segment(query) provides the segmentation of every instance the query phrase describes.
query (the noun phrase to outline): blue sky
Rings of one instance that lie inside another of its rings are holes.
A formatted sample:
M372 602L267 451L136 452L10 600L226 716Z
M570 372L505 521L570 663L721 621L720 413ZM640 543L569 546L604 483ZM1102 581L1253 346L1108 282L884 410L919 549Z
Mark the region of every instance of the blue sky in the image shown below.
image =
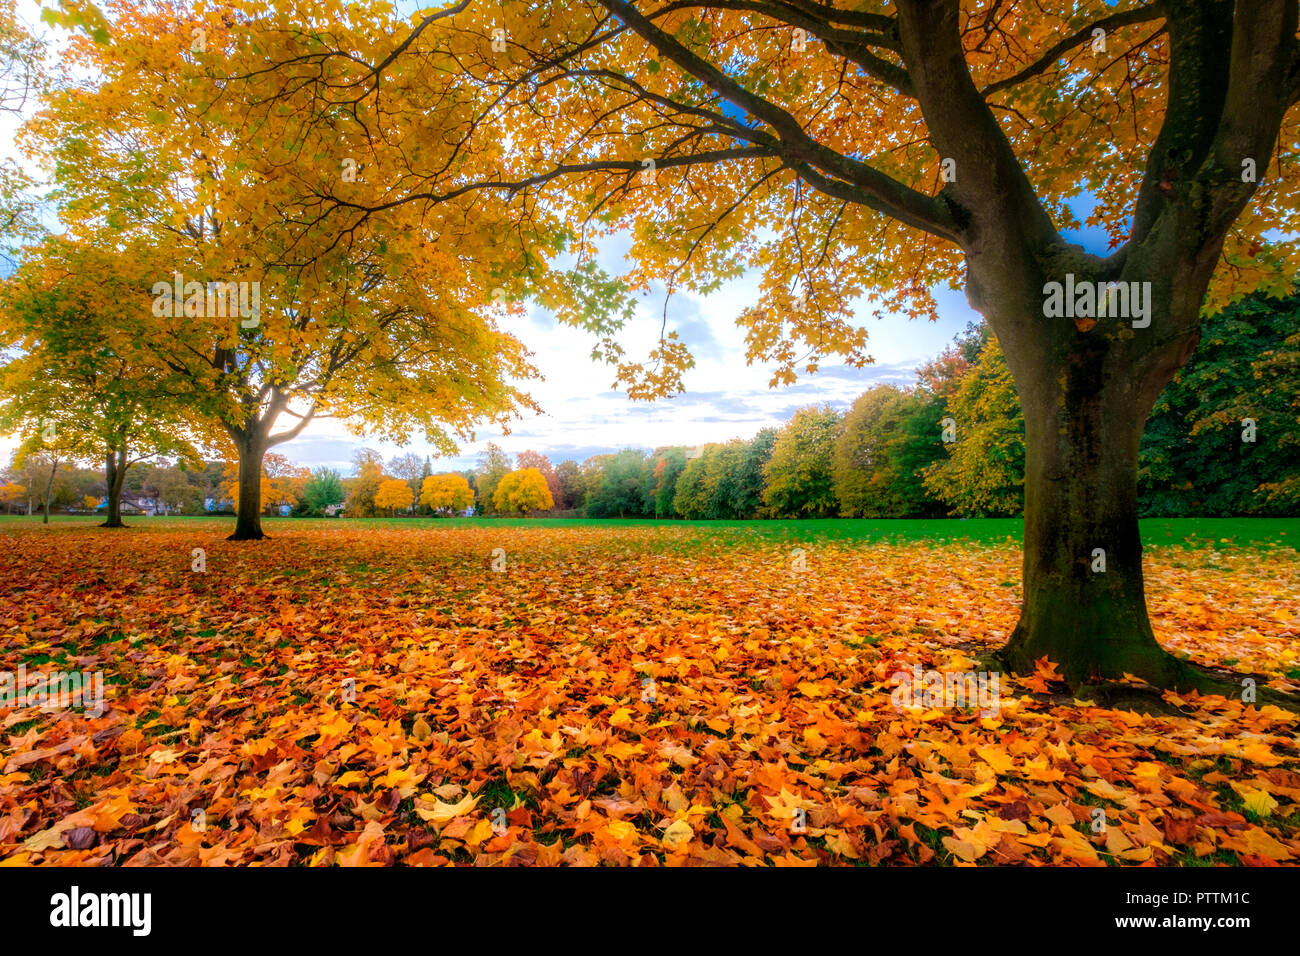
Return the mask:
M892 315L876 321L864 307L861 322L868 327L874 364L862 370L830 365L790 386L769 389L770 365L746 366L743 333L733 324L737 314L757 297L757 276L746 276L703 298L678 293L669 307L669 325L695 354L696 366L686 373L684 394L650 403L634 402L612 388L613 368L590 358L592 341L587 333L562 326L540 309L532 309L519 327L510 329L534 352L534 363L545 379L524 385L543 408L543 415L530 414L513 424L509 436L494 428L481 428L456 458L444 458L434 467L469 468L489 440L513 454L529 448L546 454L554 462L632 447L652 448L670 444L693 444L749 437L765 426L782 424L798 407L826 402L846 408L859 395L876 383L912 384L916 367L941 352L969 322L978 318L960 292L941 290L938 323ZM420 440L404 448L356 439L337 421L314 422L299 438L276 449L301 464L338 466L347 463L355 449L369 444L390 456L405 450L425 454L433 451ZM623 337L629 355L644 354L659 334L662 304L649 299Z

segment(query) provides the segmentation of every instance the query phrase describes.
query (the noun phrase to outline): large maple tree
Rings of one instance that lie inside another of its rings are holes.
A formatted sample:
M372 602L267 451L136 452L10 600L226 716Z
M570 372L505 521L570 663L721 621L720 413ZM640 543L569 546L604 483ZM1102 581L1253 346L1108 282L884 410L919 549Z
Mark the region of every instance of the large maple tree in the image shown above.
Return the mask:
M296 202L312 188L339 183L366 197L367 183L383 174L345 160L362 152L348 141L369 134L328 123L303 131L293 123L295 103L278 98L293 71L269 72L267 62L310 61L316 45L303 24L335 23L337 42L364 44L379 31L361 14L345 26L336 9L320 11L283 4L271 11L119 1L77 15L60 82L28 129L30 149L55 171L61 214L72 236L111 232L151 263L154 295L148 346L158 369L191 382L194 419L224 432L239 457L235 540L261 538L261 475L267 450L296 437L316 418L332 416L402 442L416 427L444 451L484 419L502 423L533 403L517 384L534 374L522 344L500 328L491 289L509 284L496 276L512 253L495 251L514 226L494 209L474 210L472 197L426 209L405 207L370 215L346 236L295 226L311 218ZM411 154L443 160L437 140ZM214 283L227 290L225 302L213 295Z
M422 122L421 89L438 90L435 50L452 53L477 99L460 114L458 151L500 153L495 175L473 184L445 169L407 163L394 172L383 208L493 187L503 205L539 195L581 229L580 244L602 233L632 233L630 287L707 288L752 268L762 273L760 300L741 314L751 359L775 364L774 383L789 382L830 355L854 365L866 361L866 333L854 313L860 299L933 317L937 284L960 285L997 334L1024 405L1027 439L1023 610L1002 658L1022 673L1048 655L1077 687L1133 673L1162 688L1223 687L1161 649L1148 622L1136 504L1137 445L1154 400L1196 347L1202 315L1254 289L1285 291L1295 270L1296 115L1300 76L1295 0L1166 0L1144 3L899 0L895 3L758 0L482 4L464 0L394 31L391 43L372 56L351 54L373 90L392 95L411 130ZM619 379L635 397L652 397L676 390L691 357L667 330L649 361L620 363ZM318 196L342 229L365 212L327 190ZM1084 224L1102 228L1110 242L1103 256L1070 236ZM1111 314L1098 314L1097 289Z

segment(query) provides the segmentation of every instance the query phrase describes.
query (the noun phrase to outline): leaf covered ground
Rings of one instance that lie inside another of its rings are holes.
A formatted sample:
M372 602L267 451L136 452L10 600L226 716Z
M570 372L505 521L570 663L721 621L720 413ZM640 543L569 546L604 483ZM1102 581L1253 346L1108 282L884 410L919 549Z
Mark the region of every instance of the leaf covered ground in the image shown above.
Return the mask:
M1007 636L1016 619L1020 553L1015 541L873 542L808 537L794 545L740 528L282 521L264 543L225 542L225 523L140 521L122 533L75 525L0 525L0 669L102 671L108 686L102 715L13 705L0 710L0 860L9 865L745 864L1288 864L1300 860L1300 757L1293 714L1220 697L1166 698L1187 716L1142 716L1073 700L1047 664L1019 681L1003 675L996 715L958 707L896 707L894 673L967 670ZM1300 691L1300 559L1293 547L1149 547L1146 572L1155 631L1170 649L1282 690Z

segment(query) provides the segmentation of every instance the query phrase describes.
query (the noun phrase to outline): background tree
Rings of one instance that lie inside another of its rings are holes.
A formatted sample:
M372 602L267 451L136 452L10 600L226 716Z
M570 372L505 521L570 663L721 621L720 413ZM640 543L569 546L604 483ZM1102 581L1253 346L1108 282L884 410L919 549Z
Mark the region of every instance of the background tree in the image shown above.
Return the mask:
M293 113L266 104L286 78L267 68L268 57L312 55L311 29L282 30L281 17L292 14L300 26L323 20L309 9L199 9L116 0L107 4L107 43L76 33L67 44L64 79L30 127L30 140L47 163L63 171L61 214L73 234L84 235L108 222L155 271L156 288L193 282L198 295L162 296L154 301L154 346L160 366L191 381L193 391L211 399L205 420L225 431L239 458L241 484L234 540L261 538L261 463L267 450L298 435L316 417L336 416L400 442L416 429L447 453L480 421L505 422L531 400L510 383L533 376L519 342L497 328L491 297L512 257L493 251L513 229L503 209L475 206L469 196L416 214L395 208L346 238L300 229L300 181L336 186L343 158L364 154L363 133L315 127L300 138L286 127ZM328 20L360 46L369 43L375 27L359 10L346 24ZM240 291L240 310L212 305L204 294L214 282ZM352 181L358 194L382 187L382 171ZM377 103L364 97L356 109L372 115ZM249 79L233 85L227 71ZM444 138L424 136L431 149Z
M309 513L313 515L323 515L327 507L343 504L348 496L338 471L325 467L320 467L312 471L311 476L304 482L302 500Z
M17 482L6 479L0 483L0 505L4 506L7 514L11 514L15 505L25 499L27 492L27 488Z
M479 509L488 513L495 510L495 494L498 484L511 470L509 456L495 443L489 442L479 457L475 475L475 491Z
M1162 515L1294 515L1300 505L1300 295L1278 302L1254 295L1207 319L1195 354L1160 396L1144 434L1140 452L1139 493L1143 513Z
M564 503L565 508L572 510L584 508L586 501L586 490L582 479L580 466L578 462L571 460L560 461L555 470L557 481L561 491L561 499Z
M138 275L109 240L90 245L52 236L28 250L19 270L0 287L0 338L14 349L13 357L0 368L0 431L56 432L65 458L105 461L107 517L103 527L121 527L120 500L127 471L132 465L161 455L181 454L196 462L199 454L189 440L195 431L185 425L186 406L196 400L182 381L153 366L149 352L150 328L139 319L147 299Z
M950 418L955 440L944 446L948 455L925 470L924 486L937 498L950 505L954 514L973 516L1008 516L1022 513L1025 466L1025 425L1015 387L997 340L990 338L969 370L961 378L959 386L944 404L945 417Z
M268 511L272 513L285 506L292 508L301 500L305 483L310 475L309 470L292 462L284 455L268 452L263 458L263 468L269 482L269 487L263 498Z
M774 516L797 517L827 517L835 514L836 506L832 468L832 456L835 440L841 421L841 415L829 406L800 408L778 433L765 469L764 503Z
M658 518L668 518L678 516L679 512L675 509L674 504L677 482L686 464L686 449L680 446L674 446L655 450L653 457L653 485L651 491L654 502L654 516Z
M381 482L375 495L374 502L374 507L378 509L388 508L390 518L396 509L408 509L414 501L414 496L407 481L399 478L392 478Z
M375 514L376 499L380 486L385 478L381 456L372 450L366 449L356 453L354 460L356 475L347 482L346 510L350 517L371 517Z
M147 469L142 486L142 491L159 504L164 514L175 512L196 512L201 510L202 500L198 490L187 478L186 473L169 462L164 462Z
M451 473L436 475L432 475L424 479L419 501L421 505L427 506L435 514L445 512L460 513L471 507L475 500L474 492L463 475Z
M413 495L418 498L423 478L423 472L427 462L414 453L409 452L394 457L387 463L386 472L394 477L407 481L411 488Z
M644 482L647 455L642 449L630 448L609 456L595 456L589 461L599 468L593 491L590 486L586 500L586 512L589 517L645 517L653 515L653 501L647 501Z
M846 415L836 438L832 458L833 482L840 515L844 517L909 517L920 513L925 496L918 476L910 473L904 451L914 438L905 428L913 408L921 399L892 385L879 385L860 396ZM934 439L938 441L938 418L933 424Z
M537 468L526 468L510 472L499 481L494 494L494 505L497 511L503 513L518 512L521 516L531 511L548 510L555 506L544 476Z
M568 507L561 486L549 459L543 454L527 449L516 456L516 469L535 468L543 475L554 502L554 508L563 510Z
M779 429L768 427L759 430L752 439L747 442L741 454L734 489L734 505L737 517L750 519L764 516L763 492L765 467L770 460Z
M29 101L39 96L46 80L44 65L45 50L43 42L35 36L19 16L14 0L0 0L0 115L21 116ZM25 238L32 239L40 236L42 228L39 218L39 204L35 196L35 184L18 163L11 159L0 160L0 256L11 265L17 261L10 244Z

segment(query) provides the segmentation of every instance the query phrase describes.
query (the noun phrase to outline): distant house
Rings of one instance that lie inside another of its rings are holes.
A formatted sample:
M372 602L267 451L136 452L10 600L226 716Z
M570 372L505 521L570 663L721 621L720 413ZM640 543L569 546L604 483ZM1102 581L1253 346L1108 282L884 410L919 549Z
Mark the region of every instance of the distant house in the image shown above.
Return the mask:
M344 504L330 504L325 506L323 510L326 517L336 517L340 514L344 507Z

